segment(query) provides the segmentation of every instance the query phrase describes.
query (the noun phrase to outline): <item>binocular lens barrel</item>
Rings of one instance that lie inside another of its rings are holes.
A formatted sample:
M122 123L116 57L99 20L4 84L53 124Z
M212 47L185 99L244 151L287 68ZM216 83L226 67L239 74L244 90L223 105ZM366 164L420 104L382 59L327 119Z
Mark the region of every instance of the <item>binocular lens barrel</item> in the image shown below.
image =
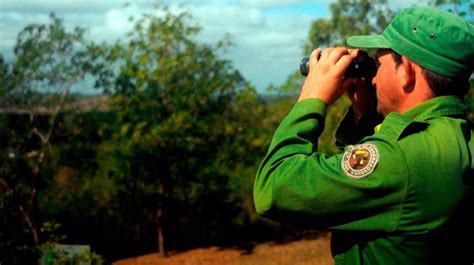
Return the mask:
M300 63L300 71L301 75L306 76L308 75L309 71L309 57L306 57L302 58L302 59Z

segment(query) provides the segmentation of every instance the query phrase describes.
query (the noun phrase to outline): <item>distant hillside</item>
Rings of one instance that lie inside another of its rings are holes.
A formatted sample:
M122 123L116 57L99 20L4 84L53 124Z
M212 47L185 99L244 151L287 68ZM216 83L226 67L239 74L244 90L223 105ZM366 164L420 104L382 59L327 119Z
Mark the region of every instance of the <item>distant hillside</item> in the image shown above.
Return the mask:
M69 99L65 106L63 111L73 111L86 112L95 110L96 111L105 112L109 110L107 103L109 96L107 95L95 95L91 96L89 95L72 95ZM46 114L51 114L54 112L54 108L50 107L46 107L40 106L32 108L16 107L9 106L7 107L0 107L0 113L28 114L30 113L41 114L48 115Z
M110 97L109 95L93 95L77 94L73 94L68 97L67 102L63 110L64 111L77 111L81 112L96 111L105 112L109 111L109 107L107 102ZM5 113L26 114L30 113L41 114L51 114L55 111L53 107L38 106L32 109L27 108L23 107L7 106L0 106L0 113ZM296 99L297 95L264 94L263 94L258 94L258 102L274 103L279 101L291 99ZM42 97L49 97L46 94L37 95L35 96ZM58 96L56 95L48 95L53 96Z
M97 96L85 96L66 105L65 109L68 110L75 110L85 112L93 110L99 111L103 111L104 112L109 110L109 108L107 104L107 102L110 96L106 95L99 95Z

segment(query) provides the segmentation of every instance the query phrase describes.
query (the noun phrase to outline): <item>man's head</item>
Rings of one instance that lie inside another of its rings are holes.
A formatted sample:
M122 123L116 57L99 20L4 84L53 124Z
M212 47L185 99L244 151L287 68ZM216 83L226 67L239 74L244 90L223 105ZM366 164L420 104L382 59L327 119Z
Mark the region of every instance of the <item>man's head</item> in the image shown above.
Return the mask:
M418 79L422 76L428 87L433 90L433 96L439 96L449 94L460 94L465 93L474 63L474 27L459 17L448 12L429 8L411 8L400 11L381 35L365 36L356 36L348 38L347 43L353 47L366 48L377 48L379 60L381 55L390 53L390 57L385 57L385 63L389 59L394 61L394 68L402 67L402 72L395 76L405 78L405 70L410 70L412 75L418 67L423 71L416 72L421 74ZM381 79L387 77L378 72L374 82L379 90L383 84L397 85L397 80L386 81ZM377 91L378 97L381 92Z

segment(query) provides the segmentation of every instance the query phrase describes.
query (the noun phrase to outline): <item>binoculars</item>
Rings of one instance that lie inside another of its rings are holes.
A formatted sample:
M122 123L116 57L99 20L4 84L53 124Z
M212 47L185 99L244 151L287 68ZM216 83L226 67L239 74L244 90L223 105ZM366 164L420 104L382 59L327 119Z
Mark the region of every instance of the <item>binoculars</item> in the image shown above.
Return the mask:
M370 80L376 75L377 67L374 59L369 56L366 51L359 51L359 55L352 61L345 73L343 77L350 78L364 77ZM309 59L310 58L306 57L301 60L300 65L300 72L303 76L307 76L309 72ZM320 55L321 57L321 52Z

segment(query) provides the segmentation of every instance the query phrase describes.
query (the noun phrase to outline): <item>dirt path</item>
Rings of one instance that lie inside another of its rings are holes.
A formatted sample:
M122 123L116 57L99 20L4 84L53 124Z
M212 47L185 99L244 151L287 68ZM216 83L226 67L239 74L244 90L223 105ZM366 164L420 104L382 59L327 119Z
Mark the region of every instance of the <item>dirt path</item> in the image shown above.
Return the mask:
M293 265L307 265L311 264L332 265L333 263L330 253L329 244L329 235L324 235L318 238L289 242L270 242L259 244L246 248L223 248L215 247L194 249L189 251L178 253L171 253L171 256L167 258L161 258L158 253L155 253L134 258L125 259L113 263L113 265L153 265L157 264L162 265L196 265L200 264L211 265L282 265L290 264Z

